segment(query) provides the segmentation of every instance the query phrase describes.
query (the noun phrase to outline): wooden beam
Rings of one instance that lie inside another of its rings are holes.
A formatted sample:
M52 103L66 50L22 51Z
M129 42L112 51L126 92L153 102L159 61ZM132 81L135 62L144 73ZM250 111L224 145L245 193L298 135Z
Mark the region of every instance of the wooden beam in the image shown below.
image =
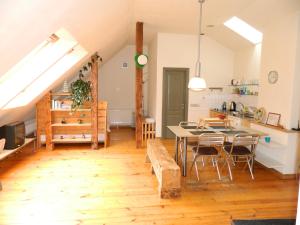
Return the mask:
M51 92L49 92L45 95L44 100L44 108L46 109L45 112L45 126L46 144L46 149L49 150L53 150L54 146L52 142L52 140L53 136L51 122L52 124L51 111Z
M93 55L91 58L92 64L91 68L91 72L92 94L91 114L91 134L92 138L91 139L92 143L91 144L91 148L95 150L98 149L98 60L96 55Z
M142 86L143 78L143 69L141 68L136 67L136 117L136 147L141 149L142 145L142 116L143 118L142 111L142 97L143 90ZM142 54L143 52L143 23L141 22L137 22L136 25L136 54Z

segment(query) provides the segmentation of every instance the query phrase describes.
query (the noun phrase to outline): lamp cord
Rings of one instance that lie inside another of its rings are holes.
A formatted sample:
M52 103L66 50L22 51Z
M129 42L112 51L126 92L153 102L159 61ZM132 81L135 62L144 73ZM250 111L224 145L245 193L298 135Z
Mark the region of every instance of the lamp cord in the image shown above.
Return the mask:
M201 41L202 23L202 6L205 0L199 0L200 6L199 21L199 25L198 42L198 52L196 66L196 77L200 77L201 70L200 55L200 48L201 50L200 45Z

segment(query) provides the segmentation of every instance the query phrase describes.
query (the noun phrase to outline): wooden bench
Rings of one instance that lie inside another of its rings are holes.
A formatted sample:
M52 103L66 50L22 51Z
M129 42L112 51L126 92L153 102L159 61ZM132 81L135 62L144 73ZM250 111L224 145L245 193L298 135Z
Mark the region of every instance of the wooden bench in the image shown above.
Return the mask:
M153 140L148 140L147 145L147 153L146 162L151 162L152 173L155 173L159 184L158 191L159 189L159 194L161 198L172 198L180 196L181 188L181 183L180 181L181 177L180 168L176 163L173 158L171 158L166 149L161 142L157 139L151 139Z

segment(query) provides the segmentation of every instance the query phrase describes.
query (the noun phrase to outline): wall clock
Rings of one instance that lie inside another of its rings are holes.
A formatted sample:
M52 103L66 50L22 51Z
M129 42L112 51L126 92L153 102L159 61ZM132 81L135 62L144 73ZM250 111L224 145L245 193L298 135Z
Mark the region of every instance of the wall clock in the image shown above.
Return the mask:
M271 84L275 84L278 80L278 76L279 76L277 71L273 70L275 71L270 71L268 74L268 82Z
M138 55L138 53L135 57L136 66L140 68L142 68L146 65L148 61L148 57L146 55L142 54Z

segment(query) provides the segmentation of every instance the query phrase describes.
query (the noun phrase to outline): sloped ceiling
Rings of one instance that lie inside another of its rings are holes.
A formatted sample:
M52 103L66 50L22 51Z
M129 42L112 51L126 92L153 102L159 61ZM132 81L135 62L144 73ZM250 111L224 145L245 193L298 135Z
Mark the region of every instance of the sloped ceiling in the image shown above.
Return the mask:
M52 33L63 27L69 31L90 54L80 62L48 89L55 87L67 77L77 72L79 68L94 52L98 51L105 61L125 45L129 43L134 43L135 27L135 21L144 21L144 37L146 45L151 40L157 32L168 32L196 34L199 9L198 0L62 0L0 0L0 19L1 23L0 30L1 39L0 46L1 57L0 64L0 77ZM270 24L284 15L293 11L300 10L300 0L206 0L204 6L203 25L204 31L207 35L235 51L250 45L248 42L223 26L223 22L233 16L238 16L262 31ZM32 110L38 98L28 106L12 110L0 111L0 126L5 123L23 118ZM207 25L215 25L209 29Z

